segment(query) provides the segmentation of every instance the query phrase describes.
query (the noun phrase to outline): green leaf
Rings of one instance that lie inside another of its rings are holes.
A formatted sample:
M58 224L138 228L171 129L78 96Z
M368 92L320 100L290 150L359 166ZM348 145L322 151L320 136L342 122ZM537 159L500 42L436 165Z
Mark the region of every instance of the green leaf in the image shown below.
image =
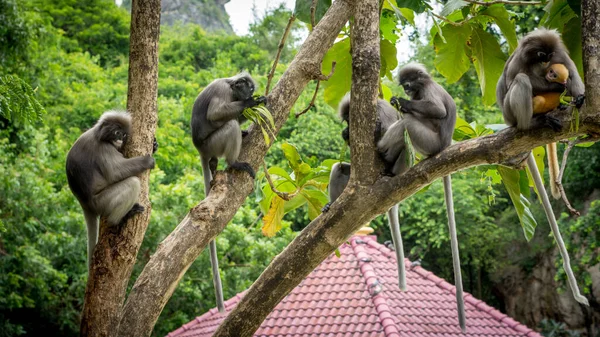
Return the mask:
M507 190L512 201L522 226L526 240L529 241L533 238L537 224L537 223L530 210L530 202L521 192L521 186L520 182L521 178L519 171L502 166L498 166L498 171L502 177L502 181Z
M397 55L397 50L394 44L387 40L381 40L380 45L380 55L381 61L380 76L387 76L389 80L393 80L391 71L398 66Z
M471 38L472 57L479 80L483 96L483 102L488 105L494 104L496 97L496 85L498 80L502 73L506 59L504 53L502 52L498 43L494 36L478 27L474 29Z
M308 214L311 221L321 214L321 210L328 201L328 197L323 191L315 190L309 190L305 189L300 192L307 199L308 203Z
M449 0L445 5L440 13L440 15L445 17L449 15L455 11L460 9L470 4L468 3L463 0Z
M392 90L386 85L380 82L383 95L383 98L384 100L389 102L389 101L393 95Z
M322 82L324 89L324 99L326 103L333 107L336 107L343 96L350 90L351 84L352 69L350 49L350 38L346 38L334 44L324 57L322 65L322 74L331 74L332 62L335 61L336 63L335 71L329 80Z
M269 168L268 171L272 176L275 175L283 178L291 182L293 182L294 181L284 169L280 167L276 166L273 166Z
M396 28L397 24L397 17L389 12L385 12L381 14L380 23L380 34L383 39L391 41L393 46L399 38Z
M294 15L301 21L306 23L311 24L311 10L312 0L296 0L295 4ZM331 0L317 0L317 4L315 12L315 24L317 24L324 15L331 5Z
M500 4L496 4L485 8L479 14L493 18L493 19L500 29L506 40L509 46L509 54L512 53L517 46L518 42L516 32L514 20L511 20L509 12L506 9L504 5Z
M263 224L262 231L263 235L269 237L273 237L282 227L281 221L284 215L284 200L276 196L272 200L270 208L267 214L263 218Z
M412 10L417 13L422 13L426 10L428 9L432 9L432 8L427 2L420 0L397 0L396 3L397 3L397 7L402 8L407 8Z
M569 52L570 57L576 65L578 71L583 81L584 75L582 59L582 47L581 43L582 39L581 30L581 19L577 17L570 20L564 27L562 35L562 39Z
M587 142L583 143L580 143L574 146L578 147L581 147L586 148L591 146L595 144L595 142Z
M290 166L294 171L295 172L297 172L298 168L303 162L298 151L296 147L288 143L282 143L281 147L286 158L287 159Z
M472 126L463 119L457 116L454 133L453 135L453 139L457 141L460 141L468 139L475 138L477 135L476 131L472 128Z
M402 15L408 22L409 23L414 26L415 24L414 17L415 19L415 12L412 10L408 8L399 8L399 10Z
M461 77L470 67L470 61L467 52L467 43L471 34L471 25L456 26L450 25L446 25L441 28L446 39L445 44L439 34L434 40L434 44L436 51L436 56L434 63L436 68L447 80L448 84L458 81Z
M577 16L570 6L566 0L550 0L544 8L546 15L542 19L542 23L544 27L559 29L557 30L562 31L566 23Z
M544 177L545 165L544 161L545 153L545 148L542 146L538 146L532 150L534 158L542 180L542 182L544 181ZM533 187L536 192L539 196L539 193L535 187L533 179L528 169L527 170L527 174L529 183L528 185L529 187Z

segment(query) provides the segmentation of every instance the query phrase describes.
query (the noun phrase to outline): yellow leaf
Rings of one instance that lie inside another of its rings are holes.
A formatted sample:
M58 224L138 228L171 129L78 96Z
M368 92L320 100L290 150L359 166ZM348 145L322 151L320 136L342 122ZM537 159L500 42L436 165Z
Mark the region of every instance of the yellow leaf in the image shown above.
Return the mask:
M284 215L284 205L285 201L278 196L274 196L271 202L270 208L267 214L263 218L263 224L262 231L263 235L269 237L273 237L282 227L281 221Z

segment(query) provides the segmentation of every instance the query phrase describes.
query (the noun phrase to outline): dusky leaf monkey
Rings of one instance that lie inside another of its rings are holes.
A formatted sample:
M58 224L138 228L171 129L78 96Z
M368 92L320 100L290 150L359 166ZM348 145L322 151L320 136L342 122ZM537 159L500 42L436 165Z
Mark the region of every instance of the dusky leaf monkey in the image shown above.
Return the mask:
M378 149L382 155L390 172L395 175L404 173L408 169L407 165L409 152L405 145L404 133L407 131L414 149L424 156L431 156L440 152L451 144L453 134L456 121L456 105L453 99L446 90L433 80L423 65L412 63L401 68L399 72L399 81L410 100L398 97L392 97L391 102L393 106L399 106L402 113L401 119L393 124L378 143ZM446 204L454 271L459 325L464 333L466 329L461 270L457 237L450 175L443 178L445 200Z
M125 158L122 153L123 147L126 143L131 132L131 117L127 112L108 111L103 114L95 125L80 136L69 151L66 160L66 171L69 187L82 207L87 227L88 239L88 269L91 265L91 261L99 233L99 216L106 218L109 226L119 226L123 224L131 217L136 214L144 211L144 207L137 203L140 191L140 181L136 176L148 169L154 168L156 160L150 155L140 156L132 158ZM157 148L157 144L155 139L153 153Z
M218 158L225 157L229 168L245 171L254 179L256 173L248 163L238 161L242 143L243 133L239 124L246 120L242 113L244 109L253 107L267 101L264 96L253 98L256 83L248 73L243 72L229 78L222 78L214 80L198 95L193 106L191 122L191 129L193 142L200 155L202 166L205 188L205 196L207 197L210 191L212 179L216 171ZM211 240L209 244L210 259L213 273L213 280L215 289L217 306L220 312L225 312L221 281L219 271L215 240Z
M563 64L568 71L568 79L566 83L567 93L574 98L575 105L578 109L584 103L584 84L559 35L556 31L542 28L528 34L520 40L517 47L506 63L504 69L497 86L497 101L503 113L505 123L521 130L527 130L534 126L532 121L542 122L556 130L560 129L561 125L557 119L546 114L540 114L534 117L533 110L533 97L543 93L564 91L565 85L550 81L546 78L548 66L555 64ZM570 259L559 230L549 199L534 158L531 153L527 160L527 165L533 178L548 220L563 259L563 264L571 290L575 299L582 304L589 305L587 300L580 292L570 265Z
M403 246L398 217L398 204L388 210L387 215L388 223L392 236L397 262L399 288L404 291L406 290L406 282ZM351 165L347 163L340 162L333 165L331 170L329 184L329 197L330 201L322 210L326 212L329 208L329 205L335 201L344 190L349 180ZM382 99L378 99L377 104L377 123L374 137L376 142L385 134L391 125L399 119L398 113L389 103ZM346 94L340 103L338 108L341 119L346 122L348 126L342 131L342 138L349 144L350 131L349 126L350 98L350 94Z

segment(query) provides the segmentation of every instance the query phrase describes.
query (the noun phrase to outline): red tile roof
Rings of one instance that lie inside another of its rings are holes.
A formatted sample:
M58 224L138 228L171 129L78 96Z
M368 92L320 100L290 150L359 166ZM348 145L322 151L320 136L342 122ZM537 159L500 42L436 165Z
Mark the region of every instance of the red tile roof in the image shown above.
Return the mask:
M418 266L411 267L409 259L405 260L408 291L403 292L398 288L395 252L376 242L375 236L353 236L349 243L340 247L340 259L333 254L324 261L287 296L283 299L269 315L254 335L262 337L306 337L310 336L361 337L383 336L388 337L411 336L427 337L448 336L542 336L465 292L465 301L467 333L462 335L457 319L455 296L455 287L432 273ZM214 308L172 332L167 336L211 336L225 317ZM243 292L225 302L226 311L230 312L243 296Z

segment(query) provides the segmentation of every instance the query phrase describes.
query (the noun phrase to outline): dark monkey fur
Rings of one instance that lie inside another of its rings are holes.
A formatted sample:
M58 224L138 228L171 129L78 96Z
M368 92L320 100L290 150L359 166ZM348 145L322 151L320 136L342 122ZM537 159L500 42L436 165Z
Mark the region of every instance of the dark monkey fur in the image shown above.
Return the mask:
M406 290L406 283L403 246L402 241L398 217L398 206L394 205L387 213L388 223L392 234L397 261L399 286L401 290ZM330 204L336 200L345 188L350 178L350 164L346 163L337 163L332 166L329 183L329 196L330 202L324 207L324 211L328 210ZM375 142L379 141L382 135L386 133L392 124L399 119L399 114L389 103L381 99L377 100L377 124L375 132ZM349 124L350 96L348 93L341 101L339 107L339 112L341 119ZM349 126L342 131L342 137L348 144L350 133Z
M242 114L244 109L253 107L266 101L264 95L254 100L253 95L256 85L251 76L246 71L232 77L217 79L210 83L197 97L192 110L191 127L193 142L201 157L205 188L205 197L210 191L212 178L216 171L218 158L225 157L229 167L234 169L246 171L251 177L255 178L255 172L248 163L237 161L240 153L243 134L239 124L246 120ZM213 279L219 312L225 312L224 303L216 250L216 244L213 239L209 244L209 249L213 274Z
M95 125L80 136L69 151L66 162L66 170L69 187L78 200L82 207L87 226L88 236L88 267L90 266L92 255L98 239L99 229L98 216L106 217L108 225L119 225L123 223L130 217L143 211L144 207L137 203L140 191L140 181L136 176L148 169L155 168L155 159L150 155L141 156L132 158L125 158L121 152L131 132L131 118L128 113L109 111L103 114ZM155 150L157 145L155 141Z
M422 64L409 64L399 70L399 81L410 100L393 96L391 100L392 105L399 106L402 113L401 119L393 124L378 143L378 148L393 175L404 173L407 169L407 158L408 152L405 145L404 132L407 131L413 146L415 150L425 156L431 156L440 152L451 144L453 134L456 121L456 104L447 91L433 80ZM446 175L443 180L453 261L459 325L464 333L466 326L461 273L452 194L451 177Z
M573 62L570 58L560 36L556 31L542 28L528 34L520 40L518 46L507 62L497 85L497 101L502 111L505 122L510 126L514 126L521 130L527 130L533 127L532 121L540 122L551 127L555 130L560 130L561 126L560 122L547 114L542 114L533 119L533 97L548 92L563 92L565 87L562 83L555 83L547 80L546 76L548 67L555 64L562 64L567 68L569 75L566 86L569 95L575 98L575 105L579 108L583 104L585 87ZM579 288L570 264L570 259L559 230L549 199L534 158L530 152L527 162L527 166L532 176L542 204L563 260L563 264L573 296L580 303L588 305L588 300L580 293ZM549 160L557 160L556 153L548 153ZM549 166L558 165L549 161Z

